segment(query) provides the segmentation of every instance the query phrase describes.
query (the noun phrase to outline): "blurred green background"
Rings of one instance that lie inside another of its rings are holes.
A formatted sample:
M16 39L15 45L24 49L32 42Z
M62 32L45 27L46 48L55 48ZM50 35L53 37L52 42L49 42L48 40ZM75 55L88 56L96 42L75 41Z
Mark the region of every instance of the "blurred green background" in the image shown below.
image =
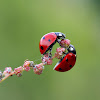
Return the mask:
M53 64L49 66L45 66L45 70L44 70L42 75L39 76L34 74L33 71L28 72L24 72L22 77L19 78L14 75L13 77L10 77L2 83L0 85L0 100L100 100L100 43L100 0L0 0L0 69L3 71L6 66L12 66L13 69L18 66L22 65L25 59L33 60L35 63L40 63L42 60L35 61L41 57L39 50L39 42L41 37L45 34L49 32L61 32L66 33L66 38L71 40L71 44L73 44L77 51L77 60L76 64L73 69L67 72L62 73L58 72L52 70L55 65L59 61L56 59L53 60ZM57 44L56 44L53 49L53 53L58 46Z

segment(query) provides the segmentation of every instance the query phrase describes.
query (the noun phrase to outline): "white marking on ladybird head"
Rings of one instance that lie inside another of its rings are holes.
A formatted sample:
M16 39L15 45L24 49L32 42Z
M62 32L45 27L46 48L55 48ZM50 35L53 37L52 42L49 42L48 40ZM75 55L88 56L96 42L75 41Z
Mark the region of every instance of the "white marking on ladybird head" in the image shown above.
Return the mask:
M59 32L59 36L62 36L61 32L60 34Z
M70 47L70 51L73 51L75 49L72 47Z

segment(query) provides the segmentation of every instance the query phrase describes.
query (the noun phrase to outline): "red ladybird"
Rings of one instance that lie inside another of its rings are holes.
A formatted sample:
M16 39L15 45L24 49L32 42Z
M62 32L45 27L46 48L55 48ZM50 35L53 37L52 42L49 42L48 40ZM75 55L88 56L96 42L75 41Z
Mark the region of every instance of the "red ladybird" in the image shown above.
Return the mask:
M66 54L65 55L59 62L55 65L54 70L62 72L68 71L69 70L75 65L76 61L76 51L73 45L70 45L68 49L68 53Z
M59 32L52 32L50 33L49 33L43 36L40 41L39 46L40 52L41 54L45 54L48 50L51 50L53 46L58 40L58 39L65 38L65 35L63 33Z
M70 70L75 64L76 60L76 55L73 54L73 53L69 53L66 55L65 56L60 63L60 60L56 65L54 69L54 70L58 71L63 72Z

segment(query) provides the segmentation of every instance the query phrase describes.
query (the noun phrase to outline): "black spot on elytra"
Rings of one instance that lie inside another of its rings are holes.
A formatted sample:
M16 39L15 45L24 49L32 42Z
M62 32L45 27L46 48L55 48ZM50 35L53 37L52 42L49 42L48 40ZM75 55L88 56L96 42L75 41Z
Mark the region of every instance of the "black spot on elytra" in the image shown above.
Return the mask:
M62 70L60 67L59 70Z
M73 58L73 55L70 56Z
M45 39L45 37L42 38Z
M50 38L48 41L51 42Z
M43 46L41 46L42 51L43 50Z
M68 59L66 58L67 63L68 61Z
M68 66L71 68L72 66L73 65Z

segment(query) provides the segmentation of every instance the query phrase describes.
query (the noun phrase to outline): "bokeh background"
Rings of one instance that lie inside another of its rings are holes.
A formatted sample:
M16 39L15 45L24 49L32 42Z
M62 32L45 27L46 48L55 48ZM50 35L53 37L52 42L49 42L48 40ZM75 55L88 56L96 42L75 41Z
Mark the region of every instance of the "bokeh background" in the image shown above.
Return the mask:
M76 64L73 69L67 72L62 73L52 70L55 65L58 61L57 59L54 59L53 64L49 66L45 66L45 70L44 70L42 75L39 76L34 74L33 71L28 72L24 72L22 77L19 78L14 75L13 77L10 77L2 83L0 85L0 100L100 100L100 43L100 0L0 0L0 70L4 71L4 68L11 65L13 69L18 66L22 65L25 59L33 60L37 64L41 62L40 58L41 56L39 49L39 42L41 37L45 34L49 32L61 32L66 33L66 38L71 40L71 44L73 44L77 51L77 60ZM54 54L55 50L59 45L56 44L53 49Z

